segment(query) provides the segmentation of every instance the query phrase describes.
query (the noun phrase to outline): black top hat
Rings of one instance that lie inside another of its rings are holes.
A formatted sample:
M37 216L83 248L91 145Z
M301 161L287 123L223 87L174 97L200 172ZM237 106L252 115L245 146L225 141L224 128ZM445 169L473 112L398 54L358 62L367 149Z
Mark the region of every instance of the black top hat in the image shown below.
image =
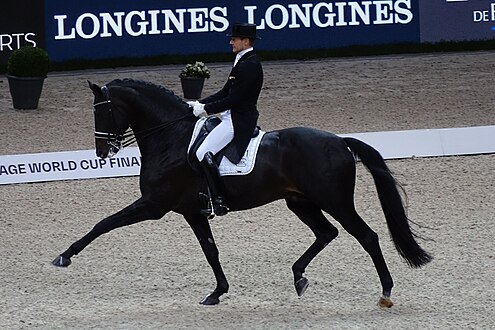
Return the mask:
M229 34L227 34L227 36L232 37L237 37L253 39L261 39L260 37L256 36L256 25L254 24L242 23L235 23L232 28L232 32Z

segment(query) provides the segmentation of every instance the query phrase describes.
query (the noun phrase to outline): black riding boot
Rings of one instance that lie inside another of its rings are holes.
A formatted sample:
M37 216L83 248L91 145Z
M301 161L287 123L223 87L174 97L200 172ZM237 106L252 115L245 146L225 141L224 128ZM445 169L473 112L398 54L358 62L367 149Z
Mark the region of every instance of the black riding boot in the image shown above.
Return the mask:
M218 167L213 158L213 153L209 152L205 154L205 155L201 163L204 174L205 174L210 193L213 206L213 210L216 215L221 216L226 215L229 211L227 207L223 205L223 198L220 193L220 189L221 185L219 172ZM210 213L211 215L211 210L206 209L201 211L202 214Z

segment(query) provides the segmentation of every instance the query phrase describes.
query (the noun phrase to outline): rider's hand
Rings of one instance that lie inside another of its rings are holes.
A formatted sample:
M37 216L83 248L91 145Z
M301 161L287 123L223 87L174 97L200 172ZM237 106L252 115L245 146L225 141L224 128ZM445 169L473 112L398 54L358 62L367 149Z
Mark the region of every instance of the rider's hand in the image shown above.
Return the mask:
M185 102L191 107L195 107L193 106L197 103L200 103L196 100L194 101L189 101Z
M207 116L207 112L204 109L204 107L205 105L196 101L197 102L193 104L193 114L197 117L203 116Z

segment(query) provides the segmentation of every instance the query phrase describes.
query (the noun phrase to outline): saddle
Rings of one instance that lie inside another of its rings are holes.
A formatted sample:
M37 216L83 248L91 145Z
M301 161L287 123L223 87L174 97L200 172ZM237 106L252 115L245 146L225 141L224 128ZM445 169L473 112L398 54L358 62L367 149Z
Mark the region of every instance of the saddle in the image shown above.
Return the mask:
M196 171L200 172L200 168L199 162L196 156L196 152L199 147L204 141L208 134L217 126L221 123L221 120L217 117L215 115L206 117L206 119L202 119L203 123L199 123L200 127L199 132L194 140L191 144L189 148L188 155L188 161L192 168ZM230 148L235 148L233 141L228 144L221 150L215 155L214 160L219 166L224 155L231 162L233 161L227 156L231 153L228 152ZM252 138L257 137L260 133L260 127L256 126L251 137Z

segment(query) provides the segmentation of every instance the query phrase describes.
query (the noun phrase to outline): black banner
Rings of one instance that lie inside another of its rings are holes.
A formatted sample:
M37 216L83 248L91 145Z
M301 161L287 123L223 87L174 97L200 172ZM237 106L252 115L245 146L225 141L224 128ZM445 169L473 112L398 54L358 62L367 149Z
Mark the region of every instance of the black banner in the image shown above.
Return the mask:
M3 1L1 6L0 15L0 66L5 65L12 51L26 45L30 45L45 48L44 9L44 0L38 0L34 1L30 0L16 0L14 1Z

